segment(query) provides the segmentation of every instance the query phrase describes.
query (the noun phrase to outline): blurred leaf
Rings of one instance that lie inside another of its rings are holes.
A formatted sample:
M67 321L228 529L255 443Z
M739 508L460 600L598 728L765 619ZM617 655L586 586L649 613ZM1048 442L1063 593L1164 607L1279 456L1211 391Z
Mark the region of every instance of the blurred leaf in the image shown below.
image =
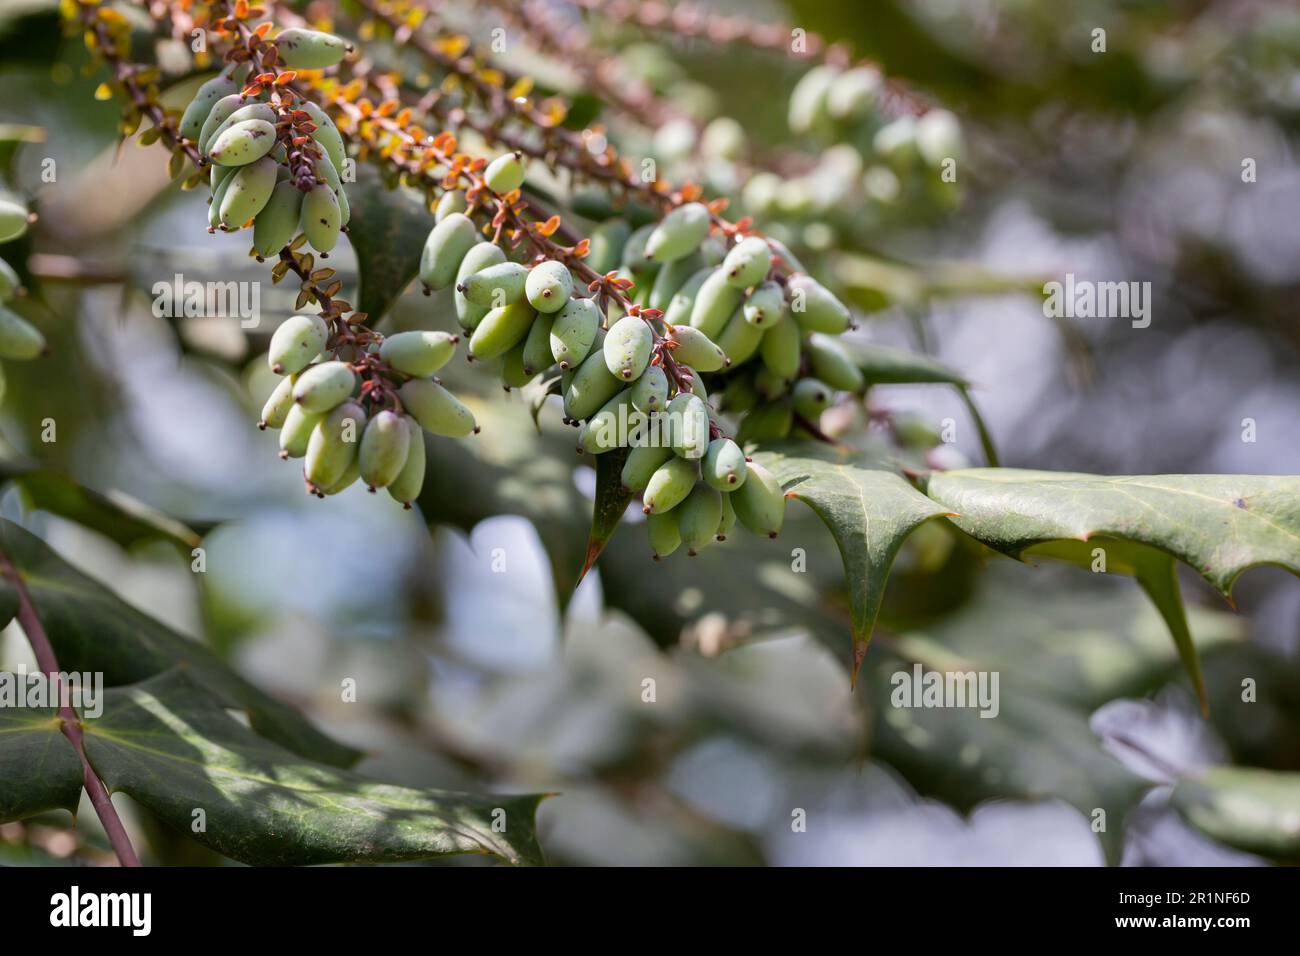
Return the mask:
M0 481L9 480L22 489L25 501L30 507L50 512L89 528L128 548L142 542L160 539L174 543L186 556L201 543L201 536L194 530L121 492L111 490L103 493L88 488L58 471L37 466L6 461L0 463Z
M817 443L791 443L762 449L752 457L773 472L791 497L805 502L830 529L842 556L850 596L853 644L851 679L855 682L880 607L890 567L905 538L921 523L946 511L913 488L906 480L883 464L834 446Z
M1173 790L1172 804L1189 824L1213 839L1238 849L1289 864L1300 863L1300 773L1284 773L1250 768L1218 767L1178 783Z
M350 766L361 754L323 734L292 708L262 692L230 669L206 646L183 637L123 601L113 593L68 564L36 536L10 521L0 521L0 546L21 574L63 670L101 672L108 687L134 683L181 665L193 679L217 696L226 706L246 710L254 731L304 756L337 766ZM8 580L0 579L0 618L9 622L16 612L17 598Z
M372 325L384 316L417 274L424 243L435 222L426 202L419 194L405 187L389 188L370 164L357 163L356 182L344 184L354 213L348 224L348 236L357 257L360 290L357 308L368 315Z
M224 711L222 702L192 681L186 672L172 670L140 684L107 692L103 718L86 722L85 745L89 759L110 790L126 793L180 832L192 833L193 810L201 807L207 814L207 828L193 838L233 859L255 865L309 865L340 862L393 862L423 859L454 853L489 853L512 863L542 863L532 820L540 797L479 795L408 788L377 783L350 772L305 760L248 730ZM504 811L505 833L494 832L494 815Z
M0 824L50 810L63 809L75 814L82 790L82 765L71 744L62 734L58 716L54 708L0 707Z

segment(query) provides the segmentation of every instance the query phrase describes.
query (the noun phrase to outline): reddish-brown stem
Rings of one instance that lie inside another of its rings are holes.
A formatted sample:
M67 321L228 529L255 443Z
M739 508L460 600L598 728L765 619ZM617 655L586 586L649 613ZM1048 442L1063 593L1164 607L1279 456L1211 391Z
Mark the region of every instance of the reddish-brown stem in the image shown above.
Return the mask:
M84 737L80 718L70 703L53 647L42 625L21 575L6 553L0 548L0 573L11 582L18 600L17 620L28 639L41 671L48 675L57 689L61 730L71 743L82 765L84 786L119 861L123 867L137 867L141 865L119 816L103 783L89 761L84 746Z

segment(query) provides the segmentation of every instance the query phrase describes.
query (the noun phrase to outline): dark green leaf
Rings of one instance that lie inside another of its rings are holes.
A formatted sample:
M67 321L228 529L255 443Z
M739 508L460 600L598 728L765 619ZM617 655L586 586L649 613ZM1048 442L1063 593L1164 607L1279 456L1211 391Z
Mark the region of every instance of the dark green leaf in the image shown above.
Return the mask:
M514 864L542 863L533 820L540 796L492 796L407 788L373 782L350 772L306 760L251 732L227 714L220 701L178 670L106 694L104 717L87 722L85 744L90 761L111 791L125 792L171 826L234 860L255 865L305 865L341 862L400 862L457 853L488 853ZM204 831L194 832L194 811L202 809L206 817Z
M56 809L64 809L75 814L82 789L82 766L71 744L60 730L61 721L53 708L28 708L0 706L0 824Z
M226 706L246 709L253 730L304 756L338 766L350 766L361 754L321 733L296 710L267 695L230 669L208 647L183 637L128 604L107 589L68 564L37 537L9 521L0 521L0 547L19 570L63 670L103 672L105 684L111 687L137 682L182 665L194 680L216 695ZM0 578L0 613L7 622L17 610L17 597L8 581Z

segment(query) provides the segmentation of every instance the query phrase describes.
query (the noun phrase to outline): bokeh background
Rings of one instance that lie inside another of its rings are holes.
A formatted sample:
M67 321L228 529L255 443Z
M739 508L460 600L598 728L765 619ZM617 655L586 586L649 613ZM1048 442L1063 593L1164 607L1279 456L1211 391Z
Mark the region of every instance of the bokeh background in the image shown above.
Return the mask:
M328 503L314 500L253 422L271 383L259 353L293 300L248 256L246 235L206 235L204 195L169 188L164 151L117 144L115 107L97 100L80 38L60 34L55 3L27 0L0 7L0 122L40 128L7 156L12 188L34 198L40 224L0 254L23 271L33 295L20 307L51 339L52 355L27 367L11 363L0 424L8 449L206 528L206 573L164 544L128 550L5 493L0 513L40 534L68 560L187 636L208 643L260 685L303 708L329 732L368 751L362 771L398 783L449 788L558 791L541 809L541 842L558 864L1265 864L1191 829L1169 805L1170 775L1222 763L1300 771L1300 583L1275 568L1254 569L1238 583L1235 614L1192 574L1182 580L1210 687L1211 717L1202 719L1160 619L1131 581L993 558L943 526L924 526L901 555L859 690L851 694L843 663L848 631L839 558L826 532L796 503L776 544L743 536L698 559L651 564L640 528L623 527L600 566L572 594L594 481L550 408L535 431L527 400L458 362L450 377L472 398L485 432L470 442L432 444L434 481L417 512L356 487ZM929 352L968 375L1007 466L1107 473L1300 473L1300 162L1300 10L1289 4L1224 0L1054 3L1047 0L756 0L703 6L819 31L960 118L963 145L954 187L913 156L882 156L877 135L890 116L791 130L790 94L813 63L791 54L687 40L595 19L561 2L541 5L554 29L574 29L681 115L651 131L608 117L609 134L632 156L654 156L671 178L697 177L792 245L861 311L861 338ZM1002 672L1002 715L897 711L887 703L888 674L912 663L970 662ZM1053 322L1042 315L1041 283L1069 272L1094 280L1151 282L1151 327L1108 318ZM248 333L235 320L155 318L150 288L175 276L261 282L263 323ZM470 3L444 3L446 17L479 40L504 27L511 64L593 112L601 105L572 67L534 50L517 24ZM99 863L108 858L89 811L75 833L58 817L0 828L0 860ZM961 396L936 385L873 388L872 407L957 425L948 463L982 459ZM221 862L184 838L165 833L119 797L146 855L155 862ZM387 327L454 327L449 303L406 291ZM700 148L699 131L719 116L735 119L744 141ZM12 627L0 643L5 667L25 661L25 643ZM1095 833L1090 807L1125 807ZM334 262L353 287L356 264L344 247ZM1258 702L1240 701L1241 678L1259 681ZM808 573L791 573L791 548L806 549ZM340 702L343 679L356 679L359 701ZM862 410L844 413L843 430L866 427ZM57 442L40 440L44 419L57 421ZM177 104L194 82L177 76Z

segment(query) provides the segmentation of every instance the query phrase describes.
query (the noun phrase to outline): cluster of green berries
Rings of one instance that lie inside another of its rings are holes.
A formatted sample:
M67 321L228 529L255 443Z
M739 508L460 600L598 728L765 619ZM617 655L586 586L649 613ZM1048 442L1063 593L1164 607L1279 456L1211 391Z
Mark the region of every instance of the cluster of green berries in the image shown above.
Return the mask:
M423 251L420 278L428 291L454 288L455 310L472 360L495 363L506 388L522 387L542 375L561 394L566 421L579 427L578 452L597 455L624 448L623 487L641 498L656 558L684 546L691 555L713 540L723 538L736 521L757 533L773 536L781 529L785 499L776 478L744 455L742 443L785 436L800 422L813 426L839 389L862 391L862 374L832 337L850 328L850 313L832 294L805 274L780 272L796 260L785 246L760 236L737 236L730 249L717 234L709 207L690 201L636 230L619 218L605 222L592 234L586 264L605 280L584 285L564 260L542 256L515 262L500 245L482 239L459 194L444 194ZM753 405L732 441L708 395L704 377L715 374L763 385L764 401ZM487 166L483 183L500 195L520 187L525 173L518 155L506 154ZM609 276L632 297L607 295Z
M5 305L12 298L22 292L19 276L9 263L0 258L0 358L23 361L35 359L47 350L46 340L37 328ZM0 198L0 243L8 242L20 237L26 232L30 218L29 211L23 203L11 198ZM0 399L4 395L5 379L0 370Z
M231 64L216 77L203 84L181 118L179 133L196 144L202 156L211 164L209 230L236 231L252 223L254 252L261 258L274 257L302 230L309 244L323 256L333 249L350 218L350 205L341 181L346 159L344 142L335 124L319 106L274 83L274 75L263 74L247 87L248 64ZM293 29L280 32L273 44L277 59L297 68L315 68L337 64L348 50L344 40L314 31Z
M308 490L319 497L336 494L360 480L372 491L384 487L394 499L409 507L418 495L425 479L426 460L423 430L446 437L463 437L478 431L472 412L433 377L453 356L459 336L437 331L407 331L384 337L370 331L334 328L320 315L294 315L281 324L273 335L267 359L273 372L284 376L267 400L259 425L280 429L281 458L302 458Z
M867 65L844 70L820 64L807 72L793 90L789 102L788 125L793 135L813 139L820 148L820 160L809 172L792 178L762 171L748 180L741 194L745 209L755 215L786 218L818 217L870 206L891 208L908 199L949 206L959 193L950 187L956 179L940 177L946 164L963 158L964 144L960 121L947 109L931 109L918 116L908 111L896 116L885 108L889 95L879 70Z

